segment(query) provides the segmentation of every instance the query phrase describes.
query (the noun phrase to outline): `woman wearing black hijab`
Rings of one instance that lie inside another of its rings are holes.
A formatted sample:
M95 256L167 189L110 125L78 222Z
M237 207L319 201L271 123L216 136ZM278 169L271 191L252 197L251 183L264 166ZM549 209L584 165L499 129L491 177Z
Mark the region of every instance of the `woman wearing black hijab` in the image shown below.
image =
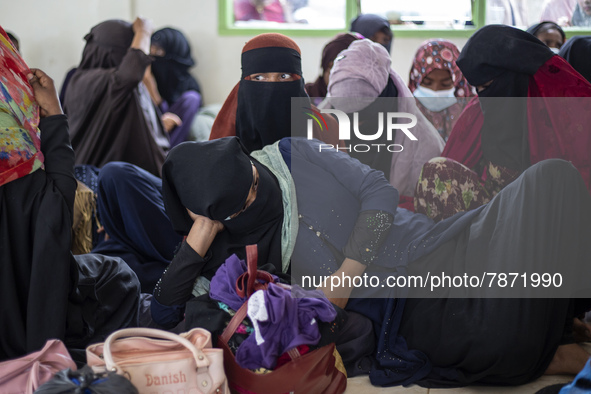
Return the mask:
M163 170L165 207L176 231L189 235L156 288L151 308L155 321L175 324L186 316L189 322L198 309L192 297L207 293L208 280L232 250L244 260L244 250L238 246L258 240L259 264L270 263L274 271L289 269L294 281L308 287L320 286L333 303L372 319L378 346L371 372L372 383L378 385L420 384L429 387L454 387L476 383L506 385L524 384L546 373L576 372L587 360L585 351L573 342L570 324L574 315L589 306L566 298L500 298L487 290L471 299L467 287L441 288L426 298L382 286L317 285L303 279L305 275L317 278L355 276L384 279L389 275L397 275L442 272L501 272L526 269L546 270L558 263L557 255L565 259L559 263L564 274L566 260L587 271L586 257L591 226L585 218L591 210L591 199L575 167L562 160L549 160L529 168L486 207L459 215L437 224L422 215L396 208L398 193L379 172L336 150L318 152L319 141L296 138L285 138L249 156L236 137L180 145L170 152ZM283 253L284 245L293 242L286 266L276 250L279 241ZM582 280L571 288L589 288L579 270L569 271ZM563 364L552 359L559 348L558 356L573 357ZM561 215L545 215L551 209L558 209ZM295 227L296 235L285 228Z
M554 55L541 41L531 35L512 27L490 25L476 32L463 49L457 61L458 65L470 83L477 87L478 95L484 118L484 122L481 133L483 154L485 158L498 165L521 172L530 165L527 137L527 102L523 99L500 100L496 97L513 98L527 98L530 76L535 74L540 67ZM502 42L502 45L492 45L493 42Z
M577 71L588 81L591 82L591 36L575 36L570 38L560 50L559 55L562 57Z
M66 99L64 106L70 122L70 132L72 143L76 156L76 164L89 164L101 167L111 161L125 161L135 164L153 174L159 175L166 151L170 146L168 137L164 131L156 109L145 86L142 82L146 68L152 61L148 55L152 30L151 22L137 17L133 24L119 20L110 20L93 27L86 37L86 44L80 65L68 84Z
M321 63L322 74L312 83L307 83L305 86L307 92L310 97L318 100L313 103L317 105L327 96L327 88L329 81L329 76L335 59L341 51L347 49L352 42L361 38L360 34L356 33L340 33L325 45L322 52Z
M191 48L186 38L180 31L170 28L164 28L152 34L150 54L155 58L150 69L155 80L156 88L151 84L147 84L155 104L159 106L163 114L162 120L165 128L169 132L171 148L186 140L189 134L192 122L202 103L200 86L194 77L189 73L189 69L194 66L195 62L191 55Z
M255 243L259 245L259 261L276 262L276 271L281 272L281 225L283 221L283 210L281 190L275 176L264 166L255 159L250 157L242 144L238 143L236 138L225 138L207 144L207 148L200 151L199 157L195 156L195 150L192 144L185 144L176 148L174 160L167 160L163 167L163 194L166 211L176 232L189 238L194 227L195 215L206 217L223 225L224 229L216 235L214 243L203 252L209 251L201 275L212 277L221 262L234 253L244 256L244 246ZM203 171L193 172L185 169L200 167ZM209 168L215 168L215 171L208 171Z
M257 36L247 42L243 48L241 57L242 71L241 79L230 93L216 118L211 131L210 140L230 136L238 136L245 147L250 151L257 150L282 138L292 136L305 136L307 132L306 121L302 116L292 119L291 112L292 98L302 98L308 108L310 105L302 74L300 47L289 37L276 33L266 33ZM322 131L314 124L314 137L332 145L339 144L336 118L326 117L327 129Z
M533 35L545 44L556 54L557 54L566 40L566 36L563 30L559 25L554 22L548 21L543 21L532 26L527 29L527 32Z
M388 20L378 15L372 14L362 14L357 17L351 22L350 31L352 32L356 32L371 40L380 44L390 53L393 38L393 34Z

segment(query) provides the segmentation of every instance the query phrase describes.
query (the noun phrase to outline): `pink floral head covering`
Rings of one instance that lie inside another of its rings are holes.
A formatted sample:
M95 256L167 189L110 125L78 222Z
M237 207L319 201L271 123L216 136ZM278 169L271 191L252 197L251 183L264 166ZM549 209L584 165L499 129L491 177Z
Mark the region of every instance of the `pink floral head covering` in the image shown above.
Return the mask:
M475 89L470 85L456 64L456 61L460 53L456 45L447 40L441 39L432 39L424 42L417 51L410 71L408 87L412 93L421 82L423 78L432 71L436 69L448 70L451 74L455 88L455 97L472 97L476 95Z

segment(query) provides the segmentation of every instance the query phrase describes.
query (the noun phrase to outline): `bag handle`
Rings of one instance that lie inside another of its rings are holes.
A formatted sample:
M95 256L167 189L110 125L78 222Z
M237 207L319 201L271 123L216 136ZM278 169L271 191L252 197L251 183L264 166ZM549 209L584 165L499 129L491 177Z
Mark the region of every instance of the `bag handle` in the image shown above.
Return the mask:
M117 372L119 368L115 363L112 356L111 347L116 340L125 337L148 337L162 339L167 339L179 343L191 351L195 360L197 368L206 368L210 366L210 361L201 350L196 348L190 341L176 334L161 330L148 328L128 328L116 331L109 335L104 344L103 353L106 369L109 371Z
M258 271L258 249L256 244L246 246L247 262L247 272L241 275L236 282L236 291L238 296L248 298L256 291L261 289L266 290L269 284L274 282L272 275L264 271Z
M244 298L248 298L256 291L261 289L266 290L269 284L274 282L272 275L267 272L257 270L258 252L257 244L246 245L247 265L247 272L240 275L236 282L236 291L239 296ZM247 299L236 312L218 339L227 344L230 339L247 315L247 309L248 301Z
M236 288L237 294L241 297L245 297L249 298L254 292L261 289L267 290L269 283L274 283L274 279L271 274L265 271L261 271L257 270L258 250L256 244L246 246L247 262L247 272L241 275L236 282ZM247 315L248 300L246 300L236 312L218 339L227 346L229 341ZM291 348L288 352L289 357L293 360L301 356L296 348ZM264 281L261 284L258 280Z
M227 345L229 340L234 334L239 326L246 317L247 315L247 311L248 301L246 301L236 312L220 336L219 335L219 340Z

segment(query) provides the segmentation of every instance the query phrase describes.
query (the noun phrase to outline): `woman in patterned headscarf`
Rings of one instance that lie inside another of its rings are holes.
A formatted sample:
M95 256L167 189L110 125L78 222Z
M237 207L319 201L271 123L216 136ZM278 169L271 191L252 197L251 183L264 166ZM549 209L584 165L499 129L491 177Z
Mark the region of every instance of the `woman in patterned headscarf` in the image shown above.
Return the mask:
M417 104L421 111L435 127L446 141L461 112L467 103L467 98L475 96L475 90L468 82L457 65L456 61L460 53L458 49L452 42L442 39L426 40L417 51L410 71L408 87L417 99Z

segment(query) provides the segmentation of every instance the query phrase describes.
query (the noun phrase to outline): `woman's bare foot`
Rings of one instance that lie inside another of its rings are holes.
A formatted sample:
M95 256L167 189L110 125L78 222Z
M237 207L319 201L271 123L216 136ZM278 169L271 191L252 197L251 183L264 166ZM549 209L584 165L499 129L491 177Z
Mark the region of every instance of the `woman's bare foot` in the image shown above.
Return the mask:
M560 345L557 350L550 364L544 374L549 375L558 375L565 374L576 375L581 371L589 358L589 354L580 346L577 344L570 344L566 345Z
M591 326L587 323L575 317L573 325L573 334L575 342L579 343L580 342L587 342L591 341Z

